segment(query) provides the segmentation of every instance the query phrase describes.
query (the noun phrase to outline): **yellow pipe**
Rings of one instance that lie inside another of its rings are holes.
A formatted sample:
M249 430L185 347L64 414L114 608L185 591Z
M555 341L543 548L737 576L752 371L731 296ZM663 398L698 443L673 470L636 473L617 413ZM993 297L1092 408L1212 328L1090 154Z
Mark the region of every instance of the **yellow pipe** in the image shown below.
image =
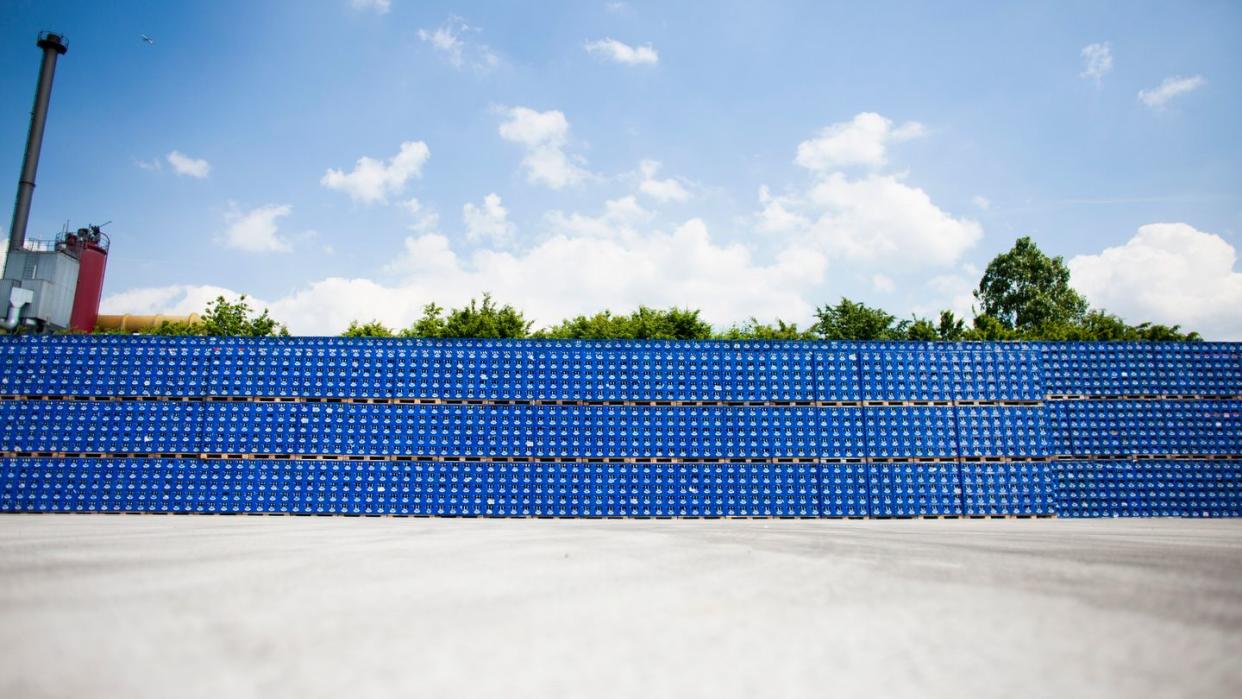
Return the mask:
M99 315L96 324L96 330L119 330L125 332L139 332L152 329L163 323L180 323L197 324L201 322L199 314L179 315L137 315L125 314L123 315Z

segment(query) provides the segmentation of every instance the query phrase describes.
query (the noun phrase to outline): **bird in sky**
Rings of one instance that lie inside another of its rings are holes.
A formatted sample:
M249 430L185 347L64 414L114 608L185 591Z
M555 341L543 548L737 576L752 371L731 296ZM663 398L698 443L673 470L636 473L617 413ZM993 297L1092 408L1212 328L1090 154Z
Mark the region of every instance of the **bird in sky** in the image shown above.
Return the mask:
M149 45L154 45L156 41L147 35L143 34L140 36L142 41Z

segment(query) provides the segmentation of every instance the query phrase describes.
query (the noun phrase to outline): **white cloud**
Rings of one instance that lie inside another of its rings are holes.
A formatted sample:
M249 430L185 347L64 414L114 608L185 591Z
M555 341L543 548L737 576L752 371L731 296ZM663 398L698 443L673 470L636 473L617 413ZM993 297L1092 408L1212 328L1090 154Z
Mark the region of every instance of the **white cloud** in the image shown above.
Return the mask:
M380 14L386 14L390 8L390 0L351 0L352 7L357 10L373 10Z
M1235 248L1218 235L1200 231L1185 223L1158 223L1141 226L1134 237L1121 246L1107 248L1097 255L1080 255L1068 261L1073 285L1083 293L1092 304L1118 314L1131 323L1148 321L1180 325L1200 332L1212 339L1242 340L1242 272L1235 270L1237 255Z
M403 142L398 153L386 163L366 156L359 158L353 170L347 173L334 169L327 170L320 183L327 188L345 192L355 201L367 204L386 201L388 195L400 193L410 178L421 176L422 169L430 156L429 149L423 141Z
M248 252L287 252L292 248L287 241L278 234L277 219L287 216L293 210L290 205L273 205L259 207L243 212L234 207L226 216L226 220L229 224L219 239L227 247Z
M832 251L845 257L862 260L886 260L941 265L953 263L982 236L982 228L975 221L954 218L935 206L923 190L910 186L891 175L872 175L854 181L839 173L834 173L815 186L808 194L808 200L820 216L811 226L812 235Z
M419 28L417 33L420 40L427 43L455 68L469 67L480 73L486 73L499 65L501 59L485 44L469 41L464 37L470 33L481 31L476 27L470 26L459 17L451 16L439 27L433 30Z
M795 162L813 172L813 181L805 190L774 196L766 186L760 188L759 198L763 208L757 215L757 227L764 232L801 240L802 244L826 251L830 257L850 260L857 271L877 271L882 266L886 272L952 265L984 234L977 221L952 216L935 205L924 190L906 183L901 175L871 173L855 179L836 169L857 164L876 169L887 162L887 145L921 135L925 129L915 121L894 128L892 120L875 113L860 113L850 121L824 127L817 138L799 144Z
M857 115L849 122L836 123L822 129L816 137L799 144L795 161L798 165L813 171L829 171L856 165L871 167L878 167L887 163L887 144L919 137L924 133L924 128L917 122L907 122L894 129L892 120L875 113L865 112Z
M869 262L903 268L951 265L982 237L982 227L973 220L953 217L936 206L922 189L907 184L896 176L875 174L853 180L841 173L832 173L821 179L803 194L774 197L765 188L759 192L764 208L759 216L761 229L770 232L804 236L831 254L857 262Z
M1191 77L1174 77L1166 78L1157 88L1140 90L1138 94L1138 100L1150 108L1162 108L1172 99L1182 94L1190 92L1206 84L1206 80L1201 76L1196 75Z
M549 211L545 217L548 225L554 232L582 237L616 237L636 235L636 227L653 219L653 214L642 207L632 194L617 199L606 201L602 215L594 217L575 212L568 215L561 211Z
M101 312L107 314L150 314L187 315L193 313L201 314L210 302L221 295L230 301L234 301L239 297L238 293L226 288L208 285L172 285L174 286L134 289L109 295L101 301Z
M973 293L981 276L981 271L973 265L964 264L959 272L937 275L928 280L926 286L930 292L925 298L936 302L930 306L921 305L912 310L916 314L936 318L940 310L945 309L952 310L958 318L970 319L973 315L973 308L975 301Z
M156 158L149 160L134 159L134 164L143 170L157 172L162 170L162 163Z
M758 217L758 226L761 231L771 233L781 233L803 231L810 227L810 220L803 216L790 210L791 206L797 205L793 197L774 197L766 185L762 185L759 190L759 200L764 206Z
M1080 77L1095 80L1098 84L1106 74L1112 71L1113 61L1110 45L1106 42L1089 44L1080 51L1084 64Z
M508 213L502 204L500 196L494 193L489 193L484 198L482 206L477 206L472 203L466 203L463 207L463 221L466 227L467 238L471 241L485 240L500 244L508 242L513 236L516 229L513 223L508 220Z
M172 150L166 157L167 161L178 175L183 175L198 178L204 178L208 176L210 169L210 164L205 159L194 159L187 156L176 150Z
M263 304L295 334L340 333L352 319L375 317L393 327L405 327L418 317L423 305L433 300L443 305L459 305L487 290L528 312L542 326L576 314L594 312L605 308L624 313L640 305L700 307L706 320L721 326L754 316L766 319L778 317L804 322L810 319L814 308L804 300L805 290L822 280L826 262L816 250L786 249L769 264L758 263L745 246L715 244L702 220L690 219L669 233L615 225L610 233L580 237L558 232L519 254L484 248L463 259L454 253L445 235L429 234L407 238L404 253L389 270L402 276L394 285L366 279L327 278L313 283L292 294ZM198 311L221 290L214 287L177 286L126 291L106 298L104 308L143 313ZM601 217L631 220L636 213L634 205L623 197Z
M990 200L981 195L975 195L971 200L974 205L981 210L986 210L990 209Z
M893 280L886 275L876 273L872 278L872 284L876 290L885 293L891 293L896 290L896 286Z
M642 180L639 185L639 191L659 202L684 201L689 198L689 193L677 179L669 178L661 180L655 178L661 166L658 161L650 160L643 160L640 164L640 169L642 176Z
M629 65L656 65L659 60L658 52L649 44L642 46L632 46L611 38L606 38L601 40L587 42L584 47L588 53L619 63Z
M400 204L401 207L406 209L413 217L413 221L407 228L418 233L436 232L439 222L439 215L434 209L426 208L417 198L412 198Z
M419 29L418 35L421 40L429 43L446 57L453 66L460 67L463 61L463 55L464 43L451 28L443 26L434 30Z
M565 151L569 128L568 121L562 112L555 110L540 112L524 107L514 107L501 110L506 117L499 127L499 134L503 139L525 146L526 154L522 162L526 172L528 182L547 186L553 189L560 189L577 183L589 177L589 173L574 163Z

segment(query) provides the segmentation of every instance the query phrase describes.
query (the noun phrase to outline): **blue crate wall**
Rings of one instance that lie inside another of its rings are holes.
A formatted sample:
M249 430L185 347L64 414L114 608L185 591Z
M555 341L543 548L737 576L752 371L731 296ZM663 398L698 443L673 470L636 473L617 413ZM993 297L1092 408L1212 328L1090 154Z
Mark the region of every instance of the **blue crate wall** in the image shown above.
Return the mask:
M1052 514L1056 501L1056 482L1050 470L1049 462L1039 461L986 462L964 461L960 465L963 490L963 514L968 516L1017 515L1043 515Z
M861 517L870 515L868 484L868 465L863 463L823 463L820 472L820 511L823 516L834 517Z
M12 458L0 460L0 511L244 512L306 514L380 514L495 516L639 516L662 517L745 516L815 517L819 515L819 473L816 464L759 464L719 463L679 464L427 462L300 461L168 459L62 459Z
M783 464L728 463L724 464L656 464L636 464L631 489L631 513L636 516L666 517L681 516L729 516L814 517L820 515L819 468L815 463Z
M1242 396L1242 347L1237 343L1154 343L1151 347L1155 376L1161 393L1179 395Z
M708 458L741 457L782 457L857 456L863 451L859 410L850 408L662 407L513 405L386 405L339 403L239 403L208 403L203 422L205 451L229 453L268 453L372 455L601 457L610 456ZM828 441L821 445L820 432L827 423Z
M0 458L0 510L38 512L243 512L248 501L247 490L252 471L260 462L205 462L197 459L93 458Z
M873 463L868 465L868 510L871 516L900 517L938 515L962 515L962 484L958 463L904 463Z
M403 462L323 462L294 478L300 467L281 463L267 486L259 485L262 511L374 513L429 515L587 517L596 516L816 516L818 512L816 472L814 464L792 465L706 463L694 464L559 463L552 462L502 463L466 461L433 462L411 461Z
M892 348L874 345L860 352L862 392L864 401L945 401L954 399L954 370L951 352L934 350L931 345L900 346Z
M1049 453L1055 455L1075 455L1072 433L1069 401L1048 401L1043 404L1044 425Z
M1141 453L1168 454L1204 454L1219 455L1242 454L1242 400L1192 400L1188 401L1167 401L1162 403L1164 409L1157 415L1155 420L1145 425L1145 443L1140 447L1149 450Z
M1162 454L1242 454L1242 401L1212 400L1162 401L1142 400L1104 400L1100 401L1070 401L1066 403L1075 454L1087 456Z
M0 358L0 394L15 394L21 392L17 389L16 373L14 367L22 351L16 343L7 339L11 336L0 336Z
M881 458L956 457L960 455L957 444L955 410L954 406L869 406L863 410L867 441L866 456Z
M226 396L346 398L390 398L397 374L403 369L401 356L394 341L310 344L235 339L214 348L212 368L206 385L209 395Z
M824 458L861 458L866 456L868 448L864 415L864 409L855 407L833 407L816 409L812 414L817 422L818 450L815 455Z
M1161 393L1150 343L1110 342L1106 343L1086 342L1068 342L1064 343L1041 343L1048 392L1052 394L1097 395L1134 395Z
M201 421L201 449L203 453L305 454L308 442L306 438L307 413L313 404L286 402L210 402L203 405Z
M121 396L178 396L197 397L205 395L205 381L209 371L210 350L199 344L175 342L168 338L163 341L130 346L113 344L89 345L45 342L28 345L14 345L6 348L7 361L0 379L0 393L34 395Z
M1038 350L1030 346L1009 347L1004 344L970 343L965 349L951 354L953 385L952 395L955 400L983 401L1035 401L1042 400L1046 392L1044 383L1042 358Z
M1242 517L1242 460L1136 460L1063 461L1056 464L1058 481L1057 512L1061 517L1141 517L1164 516L1189 517Z
M842 402L863 400L862 373L862 353L863 343L843 342L828 344L818 344L814 346L814 363L813 370L815 383L814 400Z
M1076 342L1072 343L1040 343L1048 393L1056 394L1135 396L1139 395L1216 396L1242 396L1242 350L1237 343Z
M25 400L0 402L0 451L51 452L201 452L200 433L204 404L193 402L169 401L46 401Z
M938 343L897 343L891 347L880 344L870 344L860 352L862 399L873 401L1034 401L1042 399L1045 394L1041 356L1037 350L1028 346L1009 347L999 344L973 343L948 344Z
M1041 406L958 406L956 410L958 441L961 455L968 457L998 456L1003 457L1043 457L1049 455L1048 430L1045 424L1045 408Z
M692 350L686 348L638 349L570 348L533 343L527 347L494 348L402 346L394 352L400 357L391 394L397 398L431 397L465 399L612 401L809 401L815 398L815 366L812 351Z

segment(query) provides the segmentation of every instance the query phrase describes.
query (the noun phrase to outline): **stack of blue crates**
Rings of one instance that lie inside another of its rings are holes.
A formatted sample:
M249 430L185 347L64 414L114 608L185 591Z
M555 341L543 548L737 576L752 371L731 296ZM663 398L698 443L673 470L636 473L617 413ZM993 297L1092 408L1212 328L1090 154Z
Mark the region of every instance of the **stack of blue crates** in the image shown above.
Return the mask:
M871 464L868 485L870 515L892 517L948 515L962 515L962 486L958 463L931 463L905 462Z
M1242 454L1242 401L1201 400L1148 401L1142 400L1068 401L1065 406L1075 454L1097 456L1149 454L1154 455L1219 455Z
M1046 343L1041 345L1050 394L1067 399L1047 403L1049 434L1055 453L1080 457L1057 462L1057 512L1060 516L1079 517L1137 516L1237 516L1242 505L1237 460L1242 448L1242 348L1229 343ZM1219 460L1197 460L1196 455L1227 457Z
M1173 516L1182 517L1242 517L1242 464L1235 460L1145 460L1062 461L1057 464L1060 484L1057 507L1058 515L1071 517Z
M1026 458L1044 457L1048 455L1047 432L1044 423L1044 409L1036 407L1016 406L960 406L956 408L961 455L969 457L1003 456Z
M821 515L831 517L858 517L871 515L868 490L869 464L855 463L840 463L824 464L820 472L821 488Z
M432 340L77 336L0 337L0 510L254 512L523 516L932 516L936 515L1219 516L1238 512L1238 464L1242 451L1242 346L1226 343L886 343Z
M883 458L915 458L938 457L953 458L958 456L954 406L875 407L865 408L864 414L868 444L868 456Z

